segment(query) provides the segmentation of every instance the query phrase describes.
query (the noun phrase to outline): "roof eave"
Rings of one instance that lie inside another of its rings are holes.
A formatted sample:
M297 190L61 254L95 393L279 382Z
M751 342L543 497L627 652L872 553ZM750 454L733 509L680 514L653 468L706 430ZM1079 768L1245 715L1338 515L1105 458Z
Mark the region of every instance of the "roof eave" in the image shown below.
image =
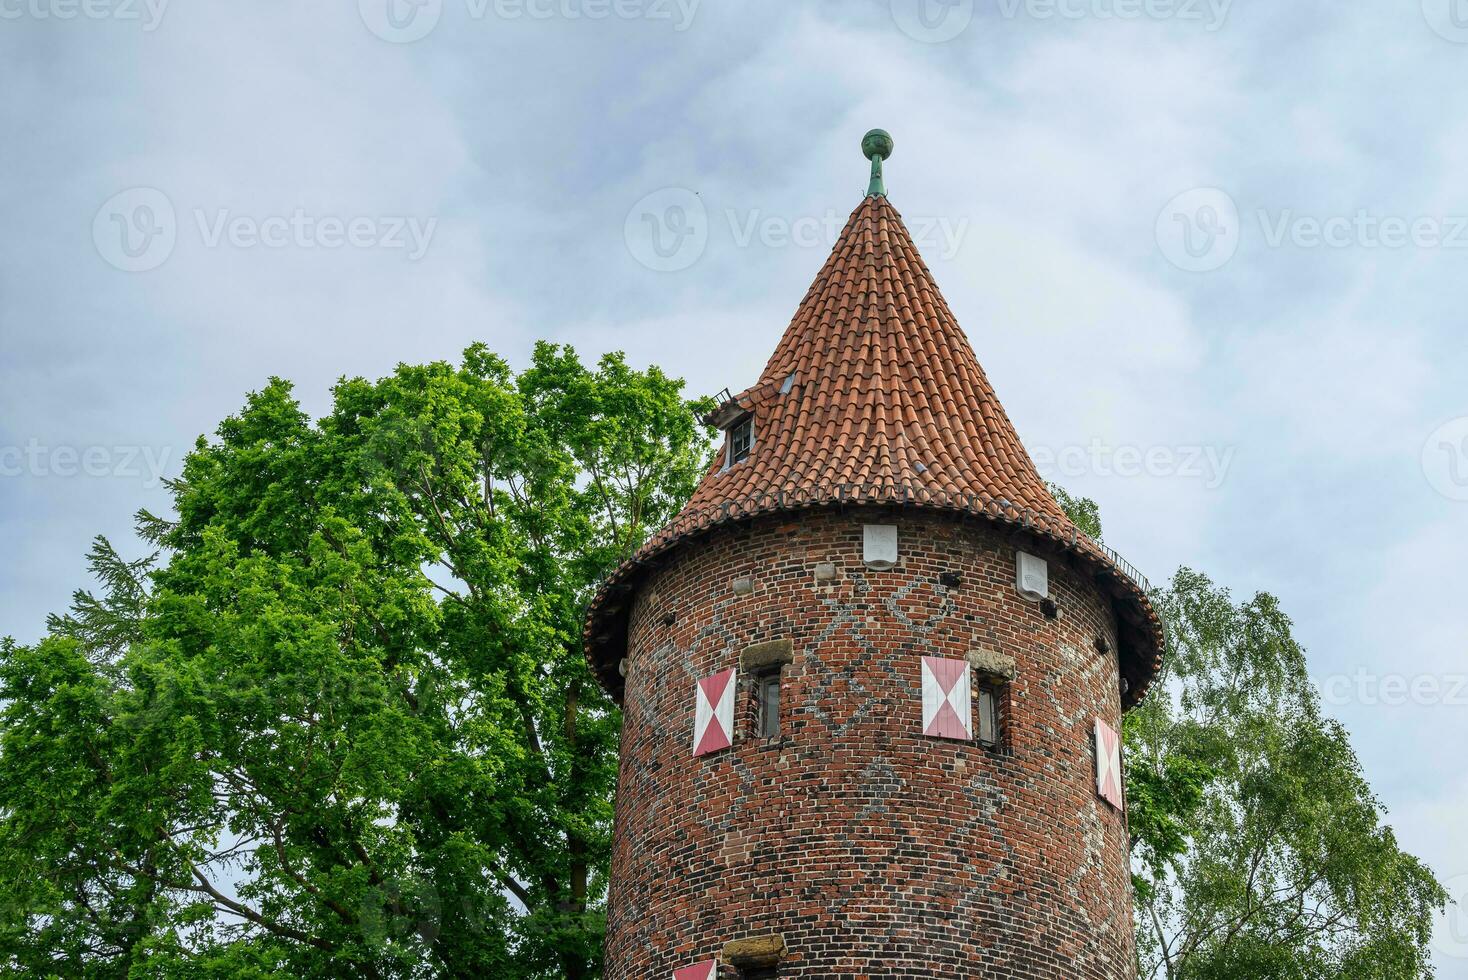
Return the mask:
M1117 603L1118 661L1121 678L1128 682L1122 697L1123 711L1139 705L1161 667L1165 643L1165 629L1145 589L1106 552L1071 526L1067 529L1048 527L1047 515L1020 512L1011 517L1004 507L992 513L990 500L977 509L908 498L850 496L815 499L789 506L783 493L780 506L744 509L735 515L725 506L722 515L706 521L694 521L655 536L638 554L615 569L598 590L589 605L583 629L583 649L593 673L610 696L620 704L626 687L620 666L626 654L628 618L635 595L644 577L676 549L721 528L756 518L797 510L846 506L905 506L975 518L1000 528L1027 532L1077 560Z

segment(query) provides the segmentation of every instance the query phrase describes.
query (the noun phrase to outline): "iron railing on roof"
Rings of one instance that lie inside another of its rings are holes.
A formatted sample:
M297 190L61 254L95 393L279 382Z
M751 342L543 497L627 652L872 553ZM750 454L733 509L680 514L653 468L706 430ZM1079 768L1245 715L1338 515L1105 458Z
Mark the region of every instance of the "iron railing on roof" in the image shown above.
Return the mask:
M1089 539L1093 545L1103 552L1119 570L1141 588L1144 593L1151 593L1152 589L1149 581L1144 574L1112 548L1093 539Z

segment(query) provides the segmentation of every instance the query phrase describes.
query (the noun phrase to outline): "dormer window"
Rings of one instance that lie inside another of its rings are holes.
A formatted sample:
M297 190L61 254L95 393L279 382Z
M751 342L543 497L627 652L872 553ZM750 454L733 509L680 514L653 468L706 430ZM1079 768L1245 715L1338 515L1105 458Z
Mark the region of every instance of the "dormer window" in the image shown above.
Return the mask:
M752 415L746 415L731 425L726 431L726 452L725 469L748 458L751 452L753 443L753 422Z

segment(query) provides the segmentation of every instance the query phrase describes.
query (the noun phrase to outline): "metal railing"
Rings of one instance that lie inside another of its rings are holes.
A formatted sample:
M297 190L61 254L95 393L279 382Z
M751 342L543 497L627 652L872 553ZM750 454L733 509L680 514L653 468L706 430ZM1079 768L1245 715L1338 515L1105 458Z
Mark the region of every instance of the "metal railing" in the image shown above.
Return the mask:
M1094 546L1104 553L1118 569L1136 584L1145 593L1151 593L1152 589L1149 581L1143 573L1113 549L1106 545L1088 538Z

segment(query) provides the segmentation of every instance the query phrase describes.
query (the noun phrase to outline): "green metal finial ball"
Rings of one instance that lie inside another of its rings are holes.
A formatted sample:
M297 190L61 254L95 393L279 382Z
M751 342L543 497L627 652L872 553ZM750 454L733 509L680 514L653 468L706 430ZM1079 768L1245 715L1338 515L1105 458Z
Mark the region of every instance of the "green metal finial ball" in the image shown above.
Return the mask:
M864 136L861 145L864 156L869 159L879 157L884 160L892 154L894 143L889 133L881 129L873 129Z

